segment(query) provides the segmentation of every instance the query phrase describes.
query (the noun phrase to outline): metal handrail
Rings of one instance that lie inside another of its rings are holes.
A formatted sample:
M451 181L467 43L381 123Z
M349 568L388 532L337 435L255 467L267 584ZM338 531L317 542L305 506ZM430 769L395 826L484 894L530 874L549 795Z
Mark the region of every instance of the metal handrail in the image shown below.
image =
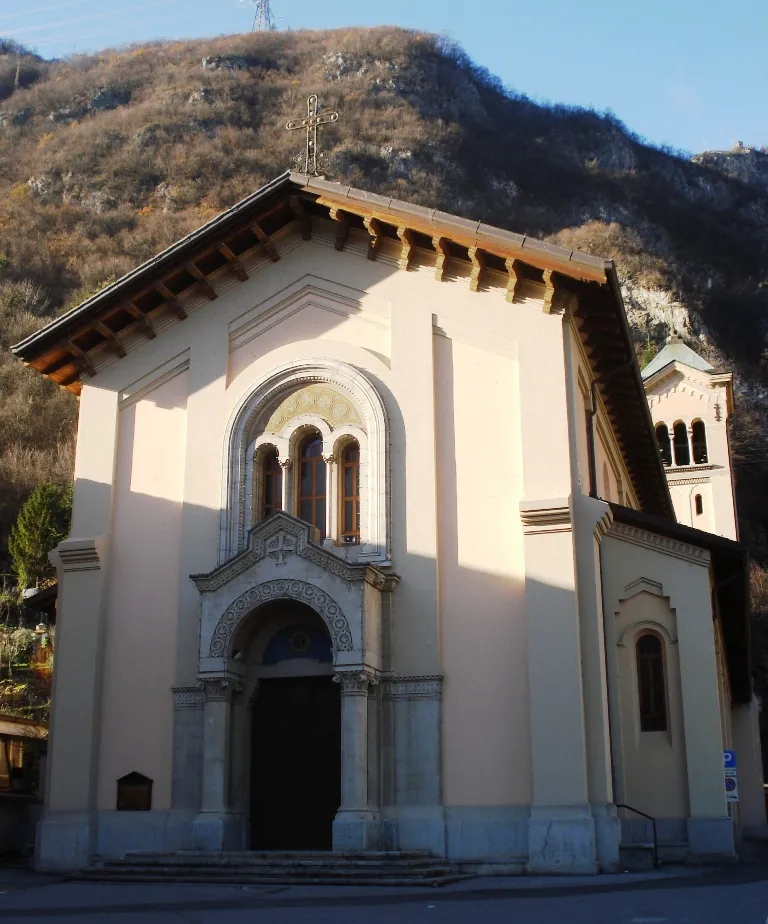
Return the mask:
M652 822L653 838L653 856L654 868L659 868L658 849L658 844L656 820L653 816L639 810L634 807L627 804L615 803L617 809L622 808L630 811Z

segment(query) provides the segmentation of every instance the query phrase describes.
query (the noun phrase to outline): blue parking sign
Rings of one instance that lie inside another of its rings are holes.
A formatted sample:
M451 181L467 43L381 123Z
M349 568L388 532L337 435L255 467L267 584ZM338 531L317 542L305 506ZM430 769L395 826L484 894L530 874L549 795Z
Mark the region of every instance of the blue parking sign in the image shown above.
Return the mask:
M726 770L730 769L735 770L737 766L736 755L736 750L723 750L724 763L724 767Z

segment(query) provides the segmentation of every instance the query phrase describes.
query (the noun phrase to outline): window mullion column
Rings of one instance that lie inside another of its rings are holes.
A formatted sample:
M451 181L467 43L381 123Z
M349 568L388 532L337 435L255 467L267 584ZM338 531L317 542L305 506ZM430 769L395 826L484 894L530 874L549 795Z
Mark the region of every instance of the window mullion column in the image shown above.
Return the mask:
M326 513L325 517L326 521L326 539L333 543L338 535L337 522L337 487L335 477L336 468L335 463L336 459L333 453L323 454L323 460L326 466L326 486L325 491Z
M282 510L296 516L297 512L292 508L293 504L293 496L292 461L290 457L285 459L280 459L279 463L282 469L282 493L281 500Z

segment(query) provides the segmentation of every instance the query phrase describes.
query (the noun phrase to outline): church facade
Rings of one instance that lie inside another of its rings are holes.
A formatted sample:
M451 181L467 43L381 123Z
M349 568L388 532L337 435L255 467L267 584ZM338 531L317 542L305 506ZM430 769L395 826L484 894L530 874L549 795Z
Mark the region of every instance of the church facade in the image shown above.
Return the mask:
M74 869L132 852L263 850L422 850L466 864L519 864L536 873L616 870L636 810L658 819L662 842L682 856L731 857L741 827L765 822L750 668L746 555L725 528L695 529L675 513L612 264L474 222L301 175L286 174L13 349L26 363L81 396L72 533L54 552L60 588L56 671L45 812L37 833L39 869ZM722 750L738 750L740 804L726 802Z

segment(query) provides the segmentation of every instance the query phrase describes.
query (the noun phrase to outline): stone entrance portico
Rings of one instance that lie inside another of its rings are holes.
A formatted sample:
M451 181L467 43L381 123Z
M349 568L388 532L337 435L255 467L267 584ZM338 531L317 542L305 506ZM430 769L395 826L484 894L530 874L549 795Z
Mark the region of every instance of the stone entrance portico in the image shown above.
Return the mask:
M199 680L205 695L201 810L192 824L196 849L215 851L247 848L247 817L231 796L232 762L245 759L232 738L233 697L248 686L248 670L242 656L243 640L263 606L279 601L298 602L312 609L322 620L331 638L335 678L341 688L341 804L333 826L333 847L337 850L375 850L380 844L378 794L369 783L379 762L377 736L369 733L370 702L383 671L383 595L390 593L399 581L395 574L372 565L351 565L320 546L317 529L281 511L250 531L247 549L209 574L191 576L201 595Z

